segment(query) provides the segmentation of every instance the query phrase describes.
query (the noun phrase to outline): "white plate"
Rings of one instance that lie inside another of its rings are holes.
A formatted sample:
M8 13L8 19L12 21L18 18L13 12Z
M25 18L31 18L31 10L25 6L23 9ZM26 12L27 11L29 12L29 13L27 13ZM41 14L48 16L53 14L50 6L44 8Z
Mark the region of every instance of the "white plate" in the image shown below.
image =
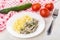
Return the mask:
M19 13L18 13L12 16L7 22L6 26L9 33L16 37L23 38L28 38L33 37L39 34L44 30L45 26L45 22L43 18L41 16L34 12L35 13L29 12L21 12ZM15 19L16 21L16 19L21 17L25 15L29 15L29 16L38 20L39 20L38 25L38 27L36 31L32 33L28 34L19 34L15 31L13 30L12 26L14 22Z

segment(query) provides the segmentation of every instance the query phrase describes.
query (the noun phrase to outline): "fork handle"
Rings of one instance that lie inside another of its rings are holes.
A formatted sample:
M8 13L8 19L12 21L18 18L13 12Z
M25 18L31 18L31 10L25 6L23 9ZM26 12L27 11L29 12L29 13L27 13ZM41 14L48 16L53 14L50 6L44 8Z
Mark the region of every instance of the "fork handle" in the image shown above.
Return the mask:
M52 20L51 24L47 32L48 35L50 35L52 30L53 22L55 20Z

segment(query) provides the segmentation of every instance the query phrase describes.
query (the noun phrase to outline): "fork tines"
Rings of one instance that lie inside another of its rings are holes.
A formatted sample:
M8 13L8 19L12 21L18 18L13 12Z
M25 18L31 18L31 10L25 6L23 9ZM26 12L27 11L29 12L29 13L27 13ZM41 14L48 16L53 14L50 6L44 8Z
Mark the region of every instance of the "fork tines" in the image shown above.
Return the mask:
M56 16L58 15L58 11L60 10L56 9L55 8L53 15Z

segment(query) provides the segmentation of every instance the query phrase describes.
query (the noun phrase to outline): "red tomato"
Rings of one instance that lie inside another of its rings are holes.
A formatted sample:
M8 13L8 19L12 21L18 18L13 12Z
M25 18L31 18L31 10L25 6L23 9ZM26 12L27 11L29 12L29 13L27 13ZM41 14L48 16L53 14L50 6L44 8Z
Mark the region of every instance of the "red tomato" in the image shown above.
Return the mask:
M46 8L42 8L40 11L40 15L43 17L48 17L50 15L50 11Z
M37 3L33 4L32 5L32 9L33 11L37 11L41 8L41 4Z
M49 3L44 6L51 11L52 11L54 7L53 3Z

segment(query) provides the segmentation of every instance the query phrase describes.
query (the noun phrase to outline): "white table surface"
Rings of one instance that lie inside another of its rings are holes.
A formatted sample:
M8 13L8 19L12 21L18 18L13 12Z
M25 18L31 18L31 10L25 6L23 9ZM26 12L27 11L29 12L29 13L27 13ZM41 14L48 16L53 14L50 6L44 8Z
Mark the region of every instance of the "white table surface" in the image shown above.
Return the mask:
M56 19L54 23L51 35L47 35L47 29L48 29L50 24L52 20L51 21L52 17L46 18L45 17L46 26L44 31L39 35L35 37L26 39L17 38L13 36L9 33L8 34L7 30L4 30L4 31L0 33L0 40L60 40L60 13L59 15ZM58 1L55 6L56 8L60 9L60 1Z

